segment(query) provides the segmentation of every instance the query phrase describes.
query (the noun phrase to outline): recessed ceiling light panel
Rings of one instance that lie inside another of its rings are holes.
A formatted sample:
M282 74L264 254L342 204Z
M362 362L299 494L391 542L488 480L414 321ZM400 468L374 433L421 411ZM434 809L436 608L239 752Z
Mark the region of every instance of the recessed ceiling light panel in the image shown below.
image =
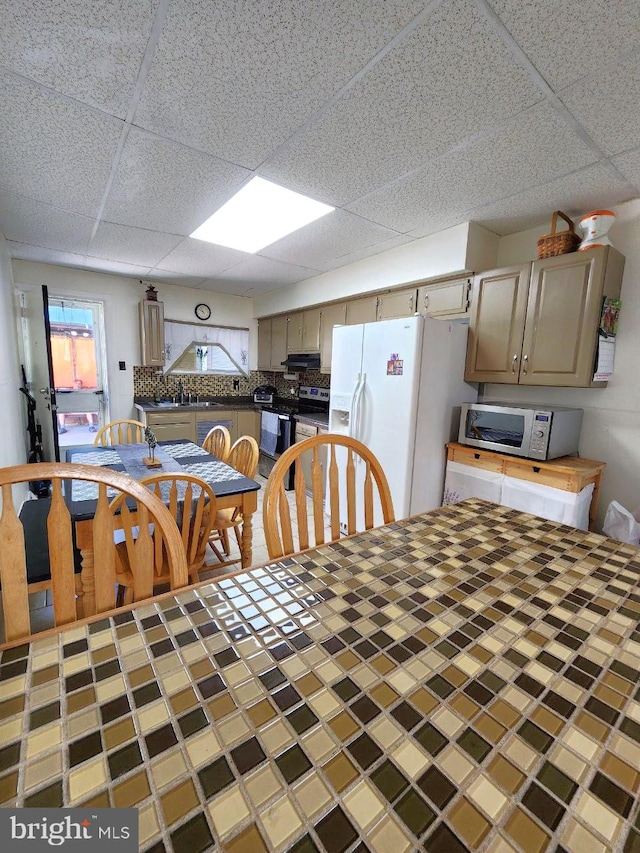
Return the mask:
M254 253L307 224L336 209L259 177L254 177L236 194L190 235L194 238L250 253Z

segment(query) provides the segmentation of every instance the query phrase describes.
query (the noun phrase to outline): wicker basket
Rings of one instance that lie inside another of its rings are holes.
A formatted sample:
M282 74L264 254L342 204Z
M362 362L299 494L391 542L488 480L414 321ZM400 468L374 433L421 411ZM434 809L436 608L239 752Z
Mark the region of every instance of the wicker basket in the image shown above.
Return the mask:
M576 250L582 239L575 233L573 223L569 217L560 210L553 212L551 227L551 233L538 238L537 243L538 260L560 255L576 251ZM565 220L569 227L567 230L556 233L557 220L558 216Z

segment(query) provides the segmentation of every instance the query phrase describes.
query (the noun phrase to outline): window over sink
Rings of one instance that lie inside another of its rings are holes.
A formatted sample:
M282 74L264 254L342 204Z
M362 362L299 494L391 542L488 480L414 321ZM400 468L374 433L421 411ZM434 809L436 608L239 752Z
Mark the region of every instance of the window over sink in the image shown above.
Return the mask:
M164 372L168 374L212 374L234 376L248 376L249 328L243 328L196 324L180 321L164 320L165 355Z

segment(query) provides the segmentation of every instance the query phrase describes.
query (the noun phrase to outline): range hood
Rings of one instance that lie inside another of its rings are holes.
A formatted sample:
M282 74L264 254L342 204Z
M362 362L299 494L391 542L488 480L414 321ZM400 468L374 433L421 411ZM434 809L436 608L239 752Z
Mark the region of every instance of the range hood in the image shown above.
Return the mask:
M320 353L313 353L311 354L288 354L287 359L280 363L286 367L298 370L306 370L311 369L320 370Z

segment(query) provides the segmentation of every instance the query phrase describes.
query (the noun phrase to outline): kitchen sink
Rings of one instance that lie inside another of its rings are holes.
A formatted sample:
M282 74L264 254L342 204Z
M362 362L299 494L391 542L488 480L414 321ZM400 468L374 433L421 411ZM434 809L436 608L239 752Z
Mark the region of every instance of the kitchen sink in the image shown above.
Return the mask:
M155 406L163 408L179 408L183 409L188 408L211 408L222 407L221 403L206 401L197 402L193 401L190 404L189 402L181 403L170 401L160 401L154 403Z
M165 408L179 408L182 406L179 403L170 401L160 401L154 403L155 406Z

